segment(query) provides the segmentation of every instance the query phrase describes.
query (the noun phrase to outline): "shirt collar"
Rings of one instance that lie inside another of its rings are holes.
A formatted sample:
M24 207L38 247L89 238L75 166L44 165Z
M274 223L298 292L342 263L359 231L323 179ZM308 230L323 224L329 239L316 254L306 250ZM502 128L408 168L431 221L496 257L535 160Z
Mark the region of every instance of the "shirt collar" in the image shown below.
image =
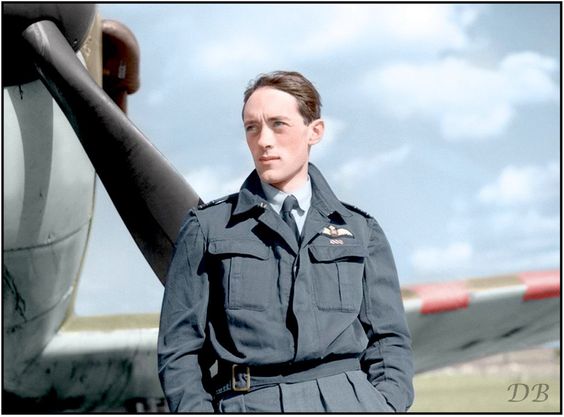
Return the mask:
M276 188L271 185L261 181L262 189L267 201L278 214L282 207L283 203L287 196L294 195L299 203L298 211L300 215L308 211L311 203L312 191L311 182L308 174L306 183L300 188L289 193L287 193Z
M310 180L311 192L311 197L313 201L313 205L325 216L329 216L334 212L338 212L343 218L352 216L349 210L345 208L332 191L320 172L314 165L310 163L308 171ZM248 211L257 206L261 206L266 203L263 187L255 169L246 179L241 188L233 214L238 215Z

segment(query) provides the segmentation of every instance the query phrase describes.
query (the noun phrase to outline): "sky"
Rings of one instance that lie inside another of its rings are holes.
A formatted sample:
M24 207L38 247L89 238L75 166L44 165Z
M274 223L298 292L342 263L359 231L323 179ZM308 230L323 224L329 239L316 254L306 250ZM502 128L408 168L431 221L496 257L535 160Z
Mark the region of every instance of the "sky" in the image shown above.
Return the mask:
M326 131L323 141L312 148L311 159L321 170L340 199L372 214L383 227L393 251L401 285L558 268L560 261L560 13L559 4L104 4L98 6L103 18L121 21L135 33L141 50L141 89L129 98L129 117L207 202L237 191L253 168L241 121L242 94L249 81L259 74L279 69L299 71L312 81L321 94ZM133 242L104 189L98 181L92 232L76 300L76 312L81 315L159 312L164 289Z

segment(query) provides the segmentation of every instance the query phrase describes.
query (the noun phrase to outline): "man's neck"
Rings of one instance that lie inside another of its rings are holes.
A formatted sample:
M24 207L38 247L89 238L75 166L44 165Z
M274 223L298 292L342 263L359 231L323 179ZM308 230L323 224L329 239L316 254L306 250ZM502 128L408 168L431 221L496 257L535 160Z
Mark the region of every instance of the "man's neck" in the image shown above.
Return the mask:
M306 212L309 208L312 194L311 183L308 176L304 184L298 188L294 188L292 192L283 191L270 184L261 181L262 188L266 199L277 212L279 212L283 202L287 195L291 194L295 196L297 199L301 210Z

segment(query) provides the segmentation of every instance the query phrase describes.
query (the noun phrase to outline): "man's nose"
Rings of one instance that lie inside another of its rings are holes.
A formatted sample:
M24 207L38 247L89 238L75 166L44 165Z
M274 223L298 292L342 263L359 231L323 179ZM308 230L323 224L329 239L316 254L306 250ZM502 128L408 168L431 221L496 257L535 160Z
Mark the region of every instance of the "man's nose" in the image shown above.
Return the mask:
M271 129L267 126L263 126L259 134L258 141L257 140L258 145L264 148L271 147L274 143L274 134Z

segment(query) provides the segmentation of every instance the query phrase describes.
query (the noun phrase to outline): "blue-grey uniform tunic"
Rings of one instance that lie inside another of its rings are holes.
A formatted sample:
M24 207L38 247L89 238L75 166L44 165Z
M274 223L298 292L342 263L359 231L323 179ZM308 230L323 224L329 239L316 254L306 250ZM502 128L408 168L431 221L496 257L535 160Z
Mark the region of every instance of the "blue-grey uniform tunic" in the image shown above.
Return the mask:
M162 309L158 345L159 376L171 411L214 411L208 365L218 358L222 362L255 366L298 366L321 362L336 363L343 358L358 358L366 377L394 410L405 411L413 401L411 346L395 266L388 242L376 220L363 212L338 200L317 168L310 163L309 172L312 189L311 205L298 243L292 231L265 200L259 178L255 170L247 179L238 193L190 211L178 237L166 284Z

